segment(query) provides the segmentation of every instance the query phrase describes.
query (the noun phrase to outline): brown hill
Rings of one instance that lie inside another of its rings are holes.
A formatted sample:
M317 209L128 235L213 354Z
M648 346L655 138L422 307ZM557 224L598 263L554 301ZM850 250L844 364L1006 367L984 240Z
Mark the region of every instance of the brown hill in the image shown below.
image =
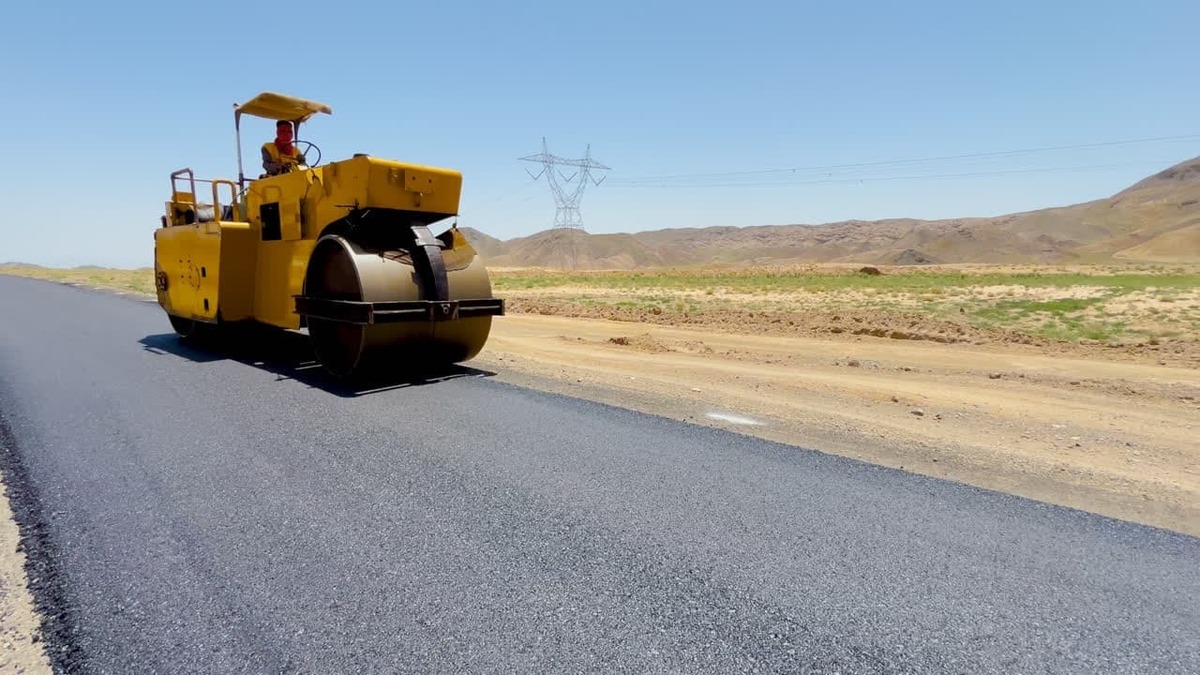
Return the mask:
M490 264L491 259L503 253L505 247L505 243L478 230L470 227L459 228L463 235L485 261Z
M1100 262L1118 260L1173 262L1200 261L1200 156L1161 171L1108 198L1072 205L994 217L927 221L912 219L843 222L820 225L678 228L623 234L590 235L580 231L554 230L503 242L487 237L490 263L499 266L527 266L578 269L623 269L672 265L740 265L816 262L883 264Z
M1195 262L1200 248L1200 223L1194 223L1185 227L1166 232L1144 242L1119 251L1113 256L1119 259L1162 262Z
M653 249L629 234L590 234L578 230L559 229L545 231L526 237L505 241L502 252L491 257L489 264L499 267L525 266L569 269L625 269L661 266L666 262Z

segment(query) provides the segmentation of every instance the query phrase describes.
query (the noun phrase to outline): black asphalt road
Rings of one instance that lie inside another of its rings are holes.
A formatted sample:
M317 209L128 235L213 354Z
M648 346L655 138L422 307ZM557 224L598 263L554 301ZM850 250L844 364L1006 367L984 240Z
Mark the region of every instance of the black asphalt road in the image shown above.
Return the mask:
M38 602L49 617L48 647L63 671L118 673L434 672L441 673L1200 673L1200 540L697 426L505 385L485 372L464 368L423 382L359 391L335 388L304 367L304 341L281 336L282 357L264 358L260 346L227 352L182 348L156 304L51 283L0 276L0 452L24 533Z

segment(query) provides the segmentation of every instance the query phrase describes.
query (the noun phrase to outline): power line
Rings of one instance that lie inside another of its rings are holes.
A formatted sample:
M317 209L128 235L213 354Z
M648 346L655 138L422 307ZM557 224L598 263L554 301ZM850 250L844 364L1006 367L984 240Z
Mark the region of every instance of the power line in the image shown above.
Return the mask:
M1199 139L1200 134L1167 136L1081 144L1053 146L1014 150L963 154L918 158L829 165L707 173L681 174L635 177L618 182L622 184L636 185L642 182L663 183L680 180L727 179L742 176L753 176L784 173L791 173L856 169L955 160L989 158L1065 150L1095 148L1156 142Z
M1138 166L1162 166L1173 160L1166 160L1161 162L1146 161L1114 164L1100 164L1064 167L1057 167L935 174L925 174L894 176L813 179L801 181L782 179L754 182L716 183L644 185L632 185L628 187L640 187L657 189L680 188L758 187L763 186L789 186L821 184L882 182L916 180L933 180L1018 174L1059 172L1066 173Z

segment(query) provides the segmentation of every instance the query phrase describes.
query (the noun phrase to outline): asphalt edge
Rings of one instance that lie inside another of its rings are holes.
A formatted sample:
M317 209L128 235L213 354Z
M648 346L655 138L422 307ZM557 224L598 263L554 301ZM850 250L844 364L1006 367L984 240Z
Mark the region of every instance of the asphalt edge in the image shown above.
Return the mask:
M0 410L0 473L7 489L12 520L16 523L19 535L18 549L24 556L24 568L27 590L33 600L34 610L40 621L36 636L41 643L44 654L56 673L76 672L76 665L81 661L81 650L71 638L73 621L57 562L59 556L56 545L49 538L46 525L48 515L38 494L31 488L15 437L7 419Z

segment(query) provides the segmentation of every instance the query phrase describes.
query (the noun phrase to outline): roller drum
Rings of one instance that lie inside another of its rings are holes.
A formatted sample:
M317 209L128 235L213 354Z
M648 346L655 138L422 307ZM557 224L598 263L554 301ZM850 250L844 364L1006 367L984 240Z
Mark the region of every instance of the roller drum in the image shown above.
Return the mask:
M339 235L327 235L319 239L311 256L305 280L306 298L374 303L387 303L426 300L456 300L492 298L489 276L482 261L469 246L434 251L437 261L430 263L417 245L410 250L383 250L371 248ZM441 320L410 320L387 323L355 323L308 316L307 324L317 357L330 373L344 377L371 370L429 370L474 358L482 349L490 333L491 315L483 315ZM445 267L444 288L438 288L436 267Z

